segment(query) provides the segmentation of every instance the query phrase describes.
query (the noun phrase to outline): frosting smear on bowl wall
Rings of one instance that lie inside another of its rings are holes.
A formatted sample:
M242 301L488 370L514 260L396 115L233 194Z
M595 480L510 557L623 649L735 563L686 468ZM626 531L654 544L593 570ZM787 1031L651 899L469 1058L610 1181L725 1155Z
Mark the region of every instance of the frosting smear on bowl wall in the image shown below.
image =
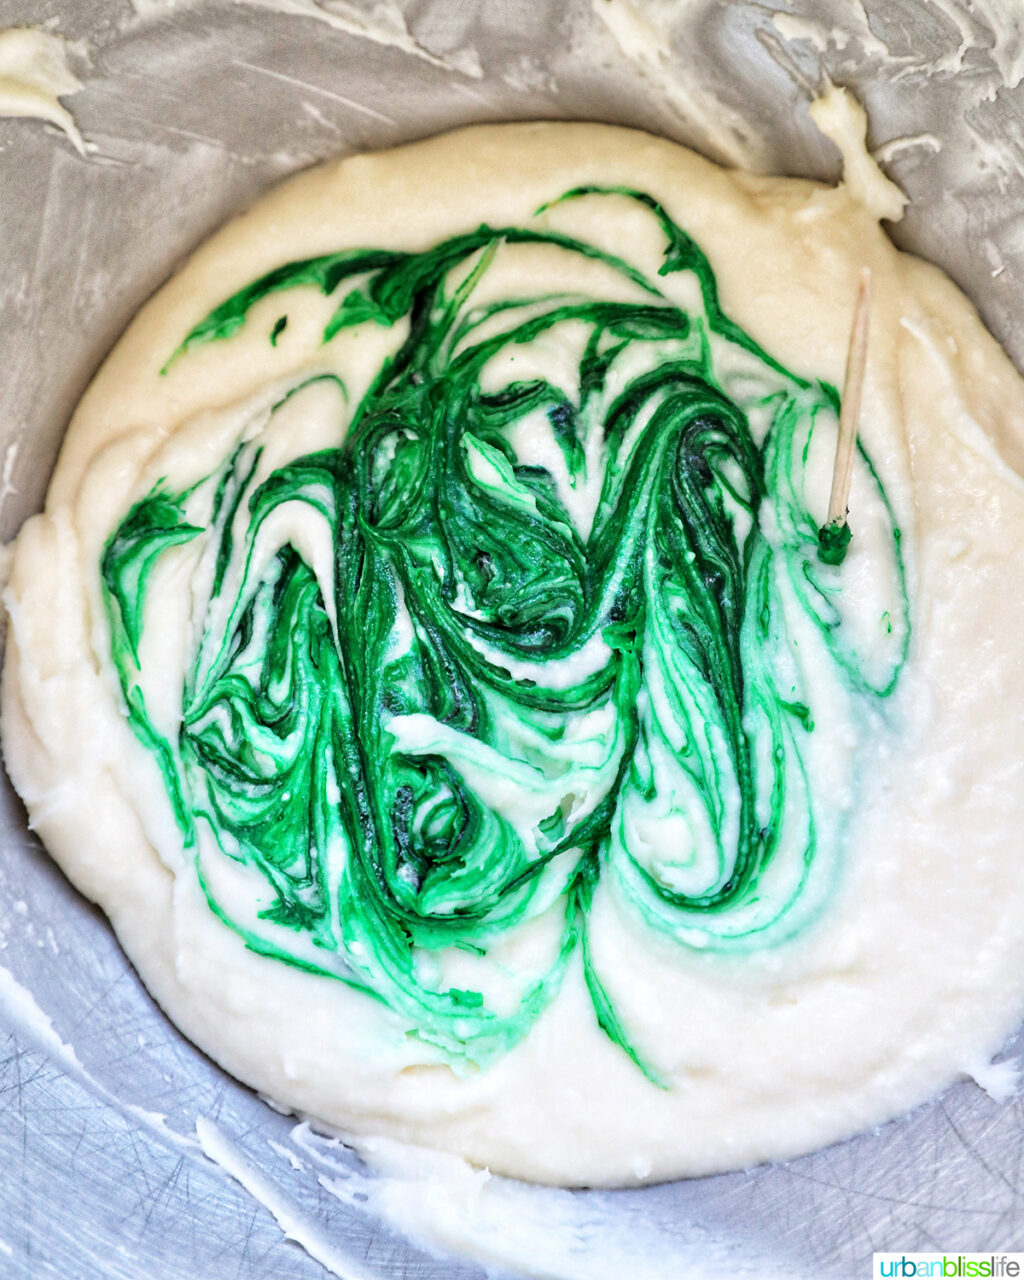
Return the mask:
M336 162L292 179L210 240L140 314L96 377L73 421L42 513L22 529L6 597L10 626L3 689L4 755L36 829L76 884L104 908L149 988L187 1035L243 1081L323 1123L453 1150L497 1170L553 1183L610 1185L721 1170L808 1151L899 1113L988 1062L1021 1017L1024 877L1012 843L1021 818L1023 602L1011 551L1023 521L1021 380L966 301L937 270L896 251L877 221L899 213L899 193L869 164L838 188L723 170L674 144L608 125L479 126L394 151ZM857 279L866 266L873 276L870 347L850 501L851 544L838 566L820 559ZM864 129L836 90L821 118Z

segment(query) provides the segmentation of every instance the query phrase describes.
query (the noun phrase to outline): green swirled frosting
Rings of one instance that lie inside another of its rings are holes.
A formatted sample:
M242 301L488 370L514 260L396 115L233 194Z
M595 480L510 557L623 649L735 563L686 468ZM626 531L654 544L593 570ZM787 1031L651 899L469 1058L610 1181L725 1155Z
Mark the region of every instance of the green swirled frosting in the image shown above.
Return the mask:
M910 636L898 529L866 454L859 458L863 538L874 532L870 609L845 566L822 564L803 480L815 448L832 449L839 398L832 387L787 371L723 312L708 259L653 198L633 190L573 189L524 226L478 227L422 251L350 250L281 266L228 299L187 336L173 359L240 330L256 302L278 291L286 307L314 288L337 301L323 342L361 326L388 330L394 342L354 404L337 372L311 372L286 387L261 429L244 431L221 465L180 492L161 482L133 505L108 540L100 565L115 668L133 732L155 759L210 908L257 953L339 979L385 1002L401 1026L455 1066L484 1065L518 1042L552 1000L570 965L580 963L599 1026L649 1074L656 1074L612 998L591 935L597 892L661 948L745 953L785 941L819 911L835 878L843 806L816 781L817 707L829 702L852 728L850 759L898 677ZM191 625L175 725L156 715L146 643L153 570L167 557L191 557ZM665 250L656 275L551 221L603 200L608 212L642 216ZM265 433L306 410L336 419L336 445L265 466ZM550 286L516 285L515 254L548 255ZM593 287L560 286L559 264ZM287 341L285 313L268 336Z

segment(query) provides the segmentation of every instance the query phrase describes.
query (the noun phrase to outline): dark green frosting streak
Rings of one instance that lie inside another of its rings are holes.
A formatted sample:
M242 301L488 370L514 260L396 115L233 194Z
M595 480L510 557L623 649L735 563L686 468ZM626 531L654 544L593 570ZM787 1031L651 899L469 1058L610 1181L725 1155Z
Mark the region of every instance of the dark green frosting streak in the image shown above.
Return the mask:
M818 668L804 663L789 622L800 619L855 723L894 689L910 636L900 546L880 483L862 457L878 497L891 599L875 633L850 625L841 567L822 562L801 482L814 431L836 423L835 389L788 372L723 312L707 257L656 201L640 192L586 188L561 197L639 205L666 243L659 276L547 224L470 230L420 253L355 249L279 267L226 300L189 333L171 359L238 332L260 299L306 286L339 299L323 340L360 325L395 327L396 341L364 396L350 407L336 378L300 379L270 416L333 393L340 444L262 473L260 437L238 445L217 471L178 493L161 484L137 501L108 540L101 567L115 663L132 729L155 759L211 908L256 952L343 980L386 1003L401 1028L433 1044L451 1064L485 1064L520 1040L549 1003L577 953L598 1025L653 1078L657 1076L625 1026L590 930L599 885L608 880L618 907L669 948L748 952L791 937L827 899L840 835L828 796L815 796L809 759ZM146 594L158 562L198 538L196 628L176 733L156 725L146 700ZM596 264L615 285L599 295L517 293L477 304L473 297L503 256L524 247ZM572 387L539 375L488 377L488 364L555 340L577 353ZM288 536L265 548L286 507L328 533L333 559L328 582ZM499 997L443 973L457 955L461 975L505 964L515 995ZM519 432L528 419L550 433L560 465L520 455ZM530 960L509 961L503 948L532 920L549 930ZM570 496L591 487L592 522L573 515ZM673 301L668 276L692 280L692 306ZM231 868L246 880L248 899L216 888ZM286 342L284 314L268 336Z
M818 556L823 563L834 566L841 565L844 560L852 538L852 531L847 521L831 522L822 526L818 533Z

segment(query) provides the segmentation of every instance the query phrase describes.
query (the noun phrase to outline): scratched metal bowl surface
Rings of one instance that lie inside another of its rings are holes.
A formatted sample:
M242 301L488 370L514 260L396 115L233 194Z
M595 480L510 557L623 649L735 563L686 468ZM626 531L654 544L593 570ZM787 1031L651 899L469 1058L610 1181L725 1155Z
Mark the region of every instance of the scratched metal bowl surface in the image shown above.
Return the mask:
M177 6L150 1L142 21L127 0L0 0L0 27L53 21L76 45L74 63L86 86L70 104L94 151L83 161L57 132L30 121L0 121L0 538L7 540L39 505L70 412L100 360L136 309L191 247L284 174L329 155L393 144L469 121L533 117L586 118L635 124L688 141L707 142L700 126L613 48L585 0L416 0L401 4L413 34L438 56L431 62L317 22L229 0L198 0ZM271 1181L286 1202L372 1277L479 1278L476 1263L427 1254L357 1205L329 1196L307 1166L285 1158L294 1124L219 1070L174 1030L146 994L101 915L74 892L28 831L21 805L4 782L0 807L0 1277L313 1280L330 1272L284 1234L268 1210L186 1140L205 1116ZM1020 207L1024 90L1005 87L1022 35L978 26L978 14L917 0L877 0L866 7L808 0L787 8L817 20L818 38L783 42L770 5L679 2L670 70L699 88L698 103L719 94L767 143L764 162L777 171L833 177L837 156L810 126L805 105L825 72L858 90L870 108L872 144L888 146L889 166L913 199L895 239L943 265L969 293L1019 366L1024 358L1024 219ZM665 1227L665 1277L746 1276L867 1277L872 1251L1024 1249L1021 1104L998 1104L966 1082L909 1116L857 1139L785 1165L636 1191L577 1194L582 1212ZM473 78L442 64L464 48L476 49L484 75ZM574 1246L582 1276L593 1241L584 1231ZM24 1016L29 996L51 1023ZM831 22L856 38L828 37Z

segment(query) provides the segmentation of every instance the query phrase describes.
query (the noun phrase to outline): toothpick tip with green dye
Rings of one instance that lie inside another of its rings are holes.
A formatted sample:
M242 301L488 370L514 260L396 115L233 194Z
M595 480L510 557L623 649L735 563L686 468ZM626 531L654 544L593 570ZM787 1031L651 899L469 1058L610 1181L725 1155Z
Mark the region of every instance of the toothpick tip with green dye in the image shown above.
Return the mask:
M826 522L818 531L818 558L826 564L839 565L843 562L852 538L852 532L848 523L849 500L864 379L866 370L871 293L871 275L869 267L863 267L861 274L848 351L830 497Z

